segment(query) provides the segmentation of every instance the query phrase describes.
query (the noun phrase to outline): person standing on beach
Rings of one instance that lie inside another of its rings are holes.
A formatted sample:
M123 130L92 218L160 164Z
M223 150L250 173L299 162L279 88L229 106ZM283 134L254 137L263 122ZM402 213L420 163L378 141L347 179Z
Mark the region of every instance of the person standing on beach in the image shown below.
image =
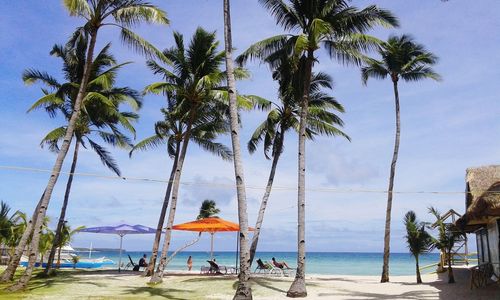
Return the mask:
M192 262L192 256L189 256L187 262L188 271L191 271L193 263Z

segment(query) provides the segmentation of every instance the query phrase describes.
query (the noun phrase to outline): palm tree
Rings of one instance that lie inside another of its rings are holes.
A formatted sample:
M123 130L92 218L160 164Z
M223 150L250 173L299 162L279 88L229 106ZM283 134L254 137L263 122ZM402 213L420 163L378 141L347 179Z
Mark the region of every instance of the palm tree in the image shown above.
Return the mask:
M436 80L440 80L440 76L430 67L437 62L437 57L433 54L425 49L422 45L418 44L408 35L392 36L386 41L380 44L378 51L383 60L379 60L366 57L366 66L362 67L362 80L365 85L370 77L381 79L385 79L389 76L392 81L393 85L395 99L396 121L396 131L394 148L390 171L385 225L384 240L383 270L382 271L381 282L389 282L390 231L391 215L395 172L398 155L400 139L400 106L398 88L398 83L399 79L406 81L418 81L429 78Z
M266 119L257 127L248 143L249 152L254 154L259 143L263 143L264 156L268 159L272 158L272 164L265 191L261 202L250 249L250 265L254 258L267 204L271 191L278 162L283 150L286 132L293 130L299 132L300 106L302 94L301 82L302 84L301 71L295 72L292 67L292 61L286 56L282 56L279 62L270 62L271 67L275 67L273 78L279 82L279 99L281 103L272 103L274 107L268 114ZM321 72L313 75L310 88L309 103L306 130L307 138L312 140L316 135L323 134L329 136L342 136L348 139L350 138L336 127L343 127L343 122L333 111L344 112L344 108L332 97L320 90L323 88L333 89L333 82L330 76Z
M418 285L422 282L419 265L419 255L430 252L434 246L434 241L430 234L426 230L426 223L417 221L416 214L412 211L408 211L405 216L404 222L406 229L406 236L405 236L410 253L415 257L416 265L416 276Z
M49 229L50 228L45 228L40 237L39 243L40 261L40 267L44 266L43 265L45 253L50 250L53 244L54 240L54 232Z
M167 110L163 110L166 120L156 125L156 135L139 143L135 148L144 149L167 142L169 155L174 156L174 162L171 174L171 186L168 186L158 224L158 228L162 228L171 191L172 195L166 229L166 233L160 263L157 271L150 281L155 283L160 282L164 271L176 209L180 180L189 142L192 140L204 149L225 159L230 159L230 150L223 145L214 141L218 135L226 133L228 129L226 118L227 106L226 102L227 94L221 85L226 76L220 69L225 52L217 52L218 41L216 42L215 32L208 32L198 27L186 50L183 35L174 32L175 47L166 50L162 53L173 65L172 72L153 61L149 61L148 65L156 73L162 74L165 81L151 84L145 88L145 92L158 94L163 93L167 96L168 102ZM154 240L151 267L155 265L153 258L158 250L159 240ZM162 233L157 230L157 238Z
M271 54L286 48L296 60L304 60L302 99L300 105L298 159L298 238L297 271L295 279L287 293L288 297L307 297L305 281L305 142L307 137L306 128L309 100L309 95L313 66L316 60L315 53L322 45L326 49L330 57L337 59L344 63L360 63L362 57L359 51L368 50L378 44L378 40L365 34L364 33L376 25L381 25L389 27L398 25L397 19L388 11L380 9L373 5L360 10L349 5L350 0L258 0L275 18L277 23L286 30L295 33L281 35L269 38L252 45L241 57L241 61L251 58L266 58Z
M63 2L70 15L84 18L86 23L77 30L83 33L76 36L84 34L91 38L87 49L86 60L81 81L71 117L68 123L61 148L57 156L51 175L33 218L29 224L14 254L14 261L18 261L31 234L32 235L28 266L18 282L8 289L13 291L25 288L31 277L38 248L41 224L47 209L64 160L69 148L80 113L83 100L86 95L98 32L101 27L109 25L120 27L122 40L126 42L140 52L153 54L163 57L154 47L134 33L130 28L142 22L164 24L169 24L164 11L142 0L64 0ZM2 274L2 281L12 280L17 264L12 262Z
M124 148L129 147L130 139L118 129L118 124L135 135L135 130L131 123L139 117L133 112L121 112L119 108L121 104L127 103L134 109L140 108L141 102L139 94L134 90L127 87L114 87L117 72L124 64L117 65L115 58L109 53L110 44L107 44L94 59L89 80L87 96L82 103L84 113L80 115L74 130L75 144L70 172L53 244L45 270L46 275L50 271L61 235L64 222L74 174L76 168L80 146L86 148L87 142L106 166L120 177L119 167L106 149L93 140L92 136L100 137L106 143ZM55 117L58 112L62 113L66 120L70 119L78 90L78 86L82 79L87 43L86 37L81 37L74 47L69 44L65 46L55 45L50 54L60 58L63 62L63 71L66 82L61 84L53 77L44 72L32 69L26 70L23 74L23 79L26 83L31 84L39 81L47 84L52 93L47 92L28 111L43 108L48 112L50 117ZM55 129L48 133L42 141L41 146L47 145L55 152L59 151L59 143L64 136L67 127L63 126ZM108 127L110 131L103 130Z
M70 225L69 227L65 221L61 230L61 237L56 245L55 245L58 250L57 257L57 265L56 263L57 268L60 268L60 261L61 251L63 247L67 245L71 242L74 235L86 227L84 226L80 226L76 228L73 230L71 230Z
M0 244L2 244L6 243L9 239L11 235L11 229L13 225L13 220L14 214L9 216L11 208L10 207L6 202L2 201L0 201Z
M218 218L217 214L219 214L221 210L216 207L216 203L214 200L206 199L202 202L197 219L197 220L205 218Z
M11 217L11 224L10 231L8 235L8 239L6 241L6 246L9 247L9 256L11 256L11 261L13 255L15 251L15 248L18 244L23 234L27 227L28 222L26 214L17 210Z
M249 252L248 243L248 223L247 206L243 165L241 154L241 148L239 134L239 130L236 83L232 55L233 48L232 43L230 8L230 0L223 0L224 24L225 58L227 77L227 90L229 97L229 115L233 155L233 159L238 206L238 215L240 231L239 235L240 239L240 270L238 286L233 299L252 299L252 295L251 288L248 281L250 274Z
M156 134L137 144L135 148L144 149L157 146L163 142L167 143L167 150L170 157L174 159L158 223L149 264L144 275L152 275L156 263L161 235L178 163L182 141L188 130L185 113L191 102L182 100L187 97L203 100L203 91L211 90L211 94L219 94L223 95L222 91L215 90L225 76L219 69L223 54L216 52L217 45L214 33L209 33L198 27L190 46L186 52L183 35L174 32L175 47L166 50L162 53L168 61L173 61L175 67L180 69L173 73L166 67L162 66L162 62L151 60L147 62L148 67L156 74L161 75L164 81L151 84L145 88L145 93L163 94L167 95L167 108L162 111L166 119L155 125ZM223 150L220 144L215 144L211 141L197 138L199 145L205 148L212 148L216 151ZM206 60L206 66L198 65L200 60ZM243 78L247 74L241 70L240 74ZM190 54L191 49L198 51ZM198 127L199 134L202 128Z
M452 262L453 255L452 250L455 245L455 243L464 238L465 233L452 223L448 224L444 223L440 213L436 208L430 207L429 211L436 219L436 223L438 228L439 234L438 238L434 240L434 246L445 254L446 260L448 267L448 283L455 283L455 281L451 262Z

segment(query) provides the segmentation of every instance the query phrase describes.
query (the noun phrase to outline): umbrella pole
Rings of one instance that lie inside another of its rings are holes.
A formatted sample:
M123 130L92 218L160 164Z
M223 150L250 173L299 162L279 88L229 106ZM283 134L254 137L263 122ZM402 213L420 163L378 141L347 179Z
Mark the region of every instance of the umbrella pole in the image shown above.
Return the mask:
M121 266L122 250L122 245L123 235L120 234L120 243L119 258L119 272L121 272Z
M214 234L212 231L211 236L211 259L213 262L213 244Z
M91 258L92 250L92 242L90 243L89 254L89 260Z

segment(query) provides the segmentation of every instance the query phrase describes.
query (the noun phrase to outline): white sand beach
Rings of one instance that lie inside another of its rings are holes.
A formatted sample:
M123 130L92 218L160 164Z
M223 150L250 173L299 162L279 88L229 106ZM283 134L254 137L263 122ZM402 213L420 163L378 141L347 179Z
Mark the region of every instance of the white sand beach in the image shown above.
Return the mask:
M238 279L234 276L206 276L190 273L170 273L161 284L154 286L146 285L147 279L131 272L123 272L119 274L115 271L65 271L57 277L48 279L36 279L26 292L14 294L0 294L3 299L157 299L231 299ZM416 285L414 276L392 276L390 283L380 284L378 276L339 276L311 275L307 276L308 299L333 299L340 300L367 299L410 299L419 300L446 299L461 300L478 299L491 300L500 299L500 285L493 284L484 288L471 290L469 284L468 271L464 269L455 269L457 284L448 284L446 274L428 274L423 276L424 284ZM290 299L285 296L292 279L263 276L255 276L251 279L254 299Z

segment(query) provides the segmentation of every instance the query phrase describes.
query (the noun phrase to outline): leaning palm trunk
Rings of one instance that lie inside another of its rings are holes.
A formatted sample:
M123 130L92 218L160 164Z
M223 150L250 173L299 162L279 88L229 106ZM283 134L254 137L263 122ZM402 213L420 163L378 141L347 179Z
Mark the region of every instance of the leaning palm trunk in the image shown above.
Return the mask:
M60 263L61 255L62 247L60 247L58 248L57 259L56 268L59 269L60 267Z
M62 247L60 243L62 236L62 229L65 221L65 217L71 188L78 157L79 146L80 142L78 138L76 140L73 156L72 164L70 169L70 173L68 179L64 198L54 238L54 241L50 251L46 267L44 271L45 275L49 273L52 267L55 256L56 251L58 247ZM58 269L60 265L60 261L58 256L57 267Z
M173 252L168 258L165 263L165 266L169 266L168 265L178 253L193 245L198 242L201 238L202 232L199 232L198 237L188 242L184 245Z
M32 227L33 229L33 224L36 220L37 214L36 214L44 196L45 192L44 192L41 197L39 201L31 219L28 223L26 228L17 246L13 250L13 254L12 252L11 258L7 267L1 275L0 282L5 282L12 281L15 273L19 264L21 257L31 238L31 233L33 232Z
M250 260L249 264L251 265L254 259L258 243L260 232L262 225L264 217L265 211L267 207L268 200L271 192L276 170L277 166L281 153L283 142L283 130L282 128L280 134L278 137L278 149L274 155L270 172L266 188L262 200L259 210L251 244L250 249Z
M418 255L415 256L416 264L416 272L417 284L421 284L422 282L420 270L419 265L419 259Z
M172 198L171 200L169 214L167 222L165 236L159 265L157 271L151 276L150 283L161 283L163 278L164 271L166 266L167 257L171 239L172 227L174 222L178 197L178 193L180 184L180 180L182 172L183 164L184 163L191 134L192 122L190 122L187 127L184 139L183 140L182 147L176 167L172 190Z
M64 160L69 148L73 135L76 122L79 117L82 103L86 93L93 58L93 54L96 42L97 34L97 29L94 29L90 34L91 37L89 47L87 51L87 60L84 67L83 76L75 103L73 112L69 121L62 145L58 155L40 205L37 210L36 215L37 213L36 219L32 228L33 233L29 255L28 265L24 273L16 284L10 287L9 290L13 291L21 289L24 289L31 278L35 261L38 254L38 245L40 237L43 219L44 219L51 197L54 188L60 173Z
M232 55L232 42L231 29L230 6L229 0L223 0L224 20L225 55L227 78L229 99L230 121L231 135L235 176L238 204L238 214L240 230L240 270L238 286L233 299L252 299L252 292L248 281L250 276L250 272L248 240L248 222L246 196L245 192L243 164L242 164L240 143L239 136L239 131L236 88Z
M177 143L176 150L170 176L165 195L159 218L154 241L153 244L152 254L148 266L144 272L144 276L151 276L154 272L155 267L158 254L158 251L162 232L166 214L169 202L173 184L176 172L179 155L179 143Z
M298 239L297 268L296 276L287 293L287 297L307 297L307 292L305 282L305 188L306 144L306 125L308 114L309 94L312 72L312 68L314 57L312 50L309 50L305 68L305 72L303 98L301 106L299 130L298 161L298 231L297 235Z
M400 139L400 112L399 97L397 83L397 77L393 77L393 83L395 99L396 123L396 132L394 149L390 172L386 213L384 240L383 267L381 281L383 283L389 281L389 267L390 245L390 231L391 215L393 195L393 191L395 172L398 155Z

